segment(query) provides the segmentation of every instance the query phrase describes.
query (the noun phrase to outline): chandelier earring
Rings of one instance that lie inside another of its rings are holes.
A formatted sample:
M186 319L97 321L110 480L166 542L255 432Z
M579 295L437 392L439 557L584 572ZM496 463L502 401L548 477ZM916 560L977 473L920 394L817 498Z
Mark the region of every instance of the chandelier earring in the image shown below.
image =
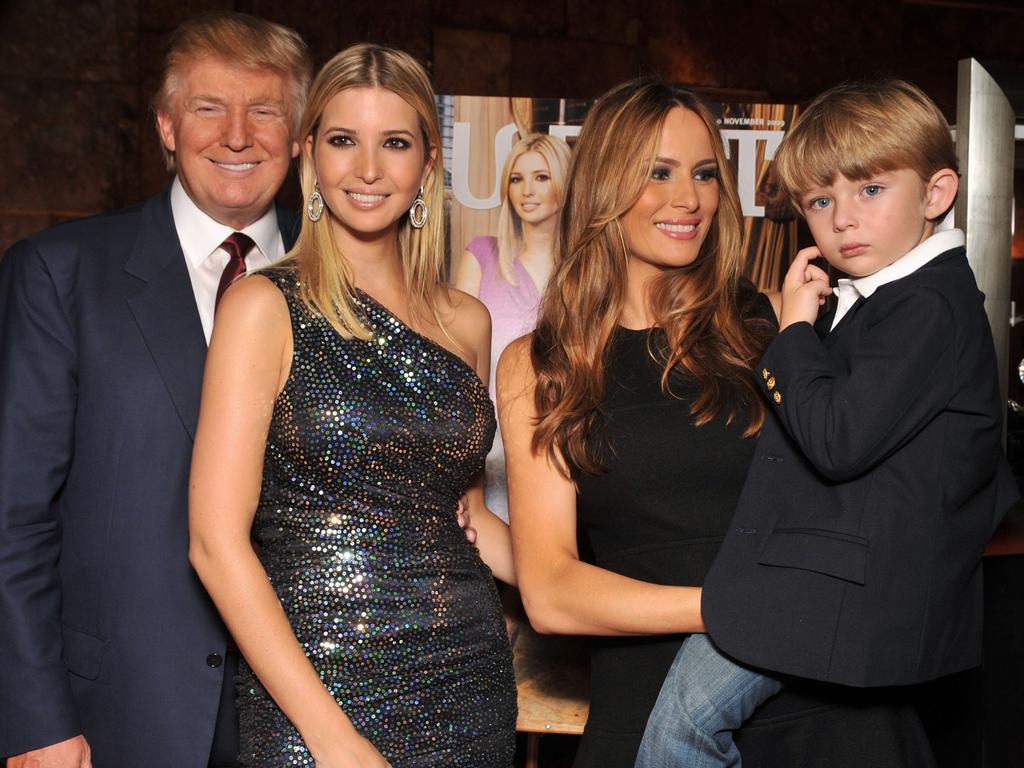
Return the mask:
M421 186L417 195L409 212L410 222L413 227L417 229L422 229L427 222L428 208L423 198L424 188Z
M318 182L314 182L314 188L309 197L306 209L309 220L315 223L321 219L325 206L323 198L320 192Z

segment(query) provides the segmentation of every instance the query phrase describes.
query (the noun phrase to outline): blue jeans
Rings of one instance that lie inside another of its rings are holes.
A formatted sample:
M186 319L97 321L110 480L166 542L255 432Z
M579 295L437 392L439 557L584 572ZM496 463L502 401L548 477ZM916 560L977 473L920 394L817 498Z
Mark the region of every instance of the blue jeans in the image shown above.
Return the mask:
M733 741L733 734L758 706L782 688L780 681L739 665L721 654L704 634L694 634L683 643L667 675L647 724L636 763L636 768L733 768L741 765L740 754Z

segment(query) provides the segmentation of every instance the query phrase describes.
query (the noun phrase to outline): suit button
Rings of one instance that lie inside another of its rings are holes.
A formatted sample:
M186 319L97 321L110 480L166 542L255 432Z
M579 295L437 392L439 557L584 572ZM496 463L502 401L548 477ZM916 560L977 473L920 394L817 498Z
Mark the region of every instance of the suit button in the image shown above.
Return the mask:
M222 656L217 653L210 653L206 658L206 662L209 667L213 668L217 668L221 666L223 662Z
M765 367L762 371L762 378L767 381L768 379L771 375L768 369Z
M776 391L773 396L773 399L776 404L781 404L782 400L782 396L780 392Z
M769 390L774 390L776 383L776 379L773 377L769 377L767 380L766 385Z

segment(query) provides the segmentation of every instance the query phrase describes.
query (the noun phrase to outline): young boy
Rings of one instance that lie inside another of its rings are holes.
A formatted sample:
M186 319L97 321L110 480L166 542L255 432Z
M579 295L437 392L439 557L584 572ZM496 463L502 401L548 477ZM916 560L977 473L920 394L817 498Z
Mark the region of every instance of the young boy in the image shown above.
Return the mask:
M819 96L802 115L775 157L775 171L811 230L817 247L799 252L783 284L780 330L755 370L770 408L729 534L705 582L701 606L709 635L694 635L682 645L651 716L637 762L638 768L733 766L741 763L731 732L782 685L773 673L860 687L914 684L981 664L981 557L993 530L1018 493L1001 450L1003 407L990 328L959 230L934 231L958 193L957 160L947 124L938 108L915 86L899 81L839 86ZM820 255L850 278L839 282L837 309L813 325L829 288L827 275L807 262Z

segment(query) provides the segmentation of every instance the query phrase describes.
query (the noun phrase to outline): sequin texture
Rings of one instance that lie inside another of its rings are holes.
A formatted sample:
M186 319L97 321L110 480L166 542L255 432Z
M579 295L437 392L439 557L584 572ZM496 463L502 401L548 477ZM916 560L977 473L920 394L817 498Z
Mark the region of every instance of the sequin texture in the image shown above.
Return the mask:
M462 492L481 467L495 430L493 407L479 378L459 357L413 331L366 294L357 296L371 340L342 339L323 318L309 312L297 296L293 272L271 269L264 273L284 292L291 315L294 351L290 375L275 405L266 451L262 495L253 526L262 562L304 651L347 716L396 768L511 766L514 751L515 691L509 643L492 576L456 522L455 507ZM239 708L244 766L314 766L299 735L243 662L239 677Z

